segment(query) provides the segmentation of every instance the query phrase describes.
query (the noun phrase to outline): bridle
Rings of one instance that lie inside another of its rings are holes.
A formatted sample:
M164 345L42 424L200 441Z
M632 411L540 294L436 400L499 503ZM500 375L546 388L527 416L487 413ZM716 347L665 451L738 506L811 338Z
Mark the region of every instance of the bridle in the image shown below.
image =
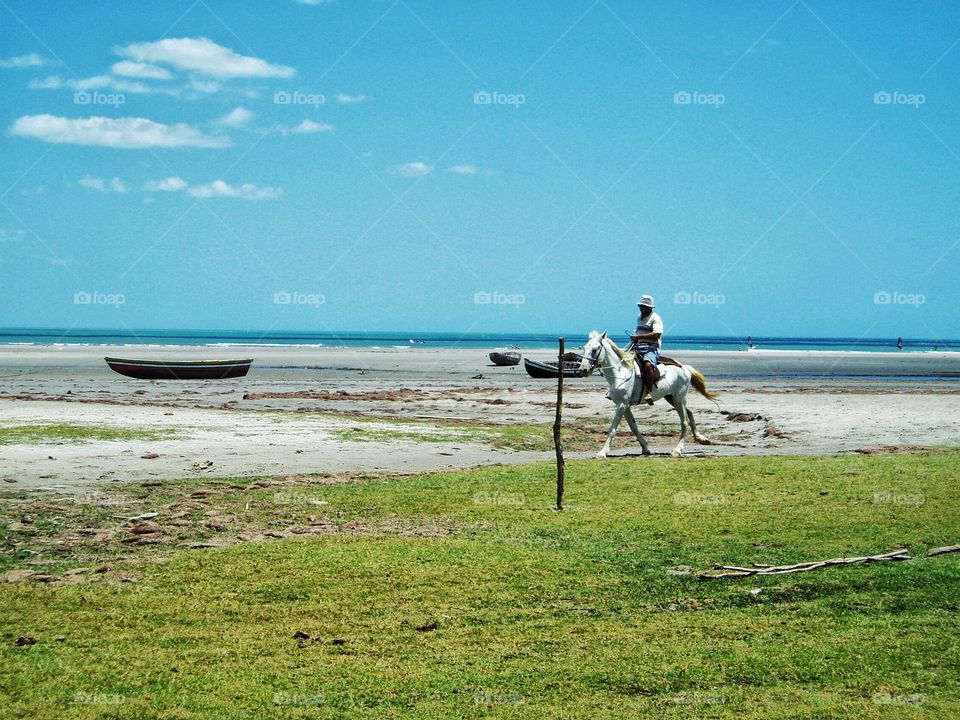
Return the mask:
M602 370L605 369L615 369L614 366L600 366L600 358L601 350L603 350L603 345L604 339L599 339L596 351L585 357L590 361L590 368L585 371L585 375L591 374L598 369Z

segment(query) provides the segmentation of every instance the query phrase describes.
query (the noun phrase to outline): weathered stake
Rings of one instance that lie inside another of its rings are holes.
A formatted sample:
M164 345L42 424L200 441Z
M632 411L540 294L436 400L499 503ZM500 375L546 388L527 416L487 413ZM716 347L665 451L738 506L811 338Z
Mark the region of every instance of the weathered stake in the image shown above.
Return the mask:
M558 367L558 381L555 422L553 428L553 436L556 454L557 472L557 487L556 506L557 510L562 510L564 489L565 469L560 432L562 415L563 391L563 367L565 348L565 339L561 336L558 340L559 344Z

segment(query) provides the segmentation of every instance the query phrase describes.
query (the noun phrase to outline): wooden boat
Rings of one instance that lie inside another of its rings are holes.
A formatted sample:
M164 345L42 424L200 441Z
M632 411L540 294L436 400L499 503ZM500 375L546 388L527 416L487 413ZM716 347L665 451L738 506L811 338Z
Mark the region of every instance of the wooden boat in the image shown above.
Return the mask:
M522 357L520 352L514 351L495 351L489 353L489 359L494 365L501 366L513 366L518 365Z
M117 373L132 378L152 380L168 379L175 380L205 380L241 377L247 374L253 359L233 360L162 361L158 360L140 360L105 357L108 366Z
M531 377L540 379L557 378L559 374L557 362L540 362L524 358L524 366L526 371ZM580 364L579 360L563 361L563 373L564 377L582 377L579 368Z

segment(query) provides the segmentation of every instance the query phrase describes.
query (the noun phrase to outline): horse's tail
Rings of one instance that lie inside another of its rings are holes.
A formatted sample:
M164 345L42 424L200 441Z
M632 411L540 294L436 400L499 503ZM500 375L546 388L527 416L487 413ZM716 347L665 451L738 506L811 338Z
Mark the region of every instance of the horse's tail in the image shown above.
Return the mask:
M689 365L684 366L690 373L692 386L703 396L712 401L716 401L719 395L708 390L706 385L706 381L703 375L693 367Z

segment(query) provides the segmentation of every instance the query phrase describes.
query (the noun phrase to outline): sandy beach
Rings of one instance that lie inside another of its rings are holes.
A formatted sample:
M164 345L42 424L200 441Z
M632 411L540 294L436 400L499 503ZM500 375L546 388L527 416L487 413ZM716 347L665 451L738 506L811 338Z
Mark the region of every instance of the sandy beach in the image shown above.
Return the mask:
M521 367L504 368L491 365L484 350L452 348L146 347L4 346L0 351L0 429L60 424L142 431L147 437L72 440L36 438L0 444L0 477L8 489L40 489L69 492L103 483L172 479L199 475L236 476L361 472L412 472L495 463L528 462L552 457L552 452L499 446L485 440L484 428L551 424L554 412L555 382L529 378ZM960 432L960 357L957 353L748 352L690 351L671 353L701 370L721 396L718 405L694 395L690 405L711 445L687 444L687 455L819 454L891 448L957 445ZM105 355L161 358L252 357L256 360L247 378L204 382L131 380L113 373L102 360ZM573 457L590 457L593 437L598 450L612 410L599 375L565 382L564 426L585 433L583 447L568 453ZM655 453L668 453L680 432L676 414L665 402L636 412ZM611 456L639 456L639 447L623 423ZM547 360L550 350L525 351L528 357Z

